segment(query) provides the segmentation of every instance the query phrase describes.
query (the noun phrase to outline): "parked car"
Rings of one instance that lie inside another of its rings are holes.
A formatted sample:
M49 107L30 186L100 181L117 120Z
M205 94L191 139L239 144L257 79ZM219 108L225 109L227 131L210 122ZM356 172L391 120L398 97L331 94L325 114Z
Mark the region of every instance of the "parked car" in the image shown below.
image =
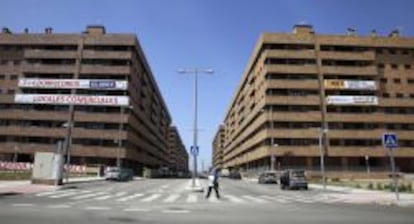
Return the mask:
M265 171L259 175L258 182L260 184L268 184L270 183L277 184L278 174L276 171Z
M287 189L303 189L307 190L308 188L308 183L306 179L305 172L304 170L300 170L290 169L291 170L286 170L282 172L280 179L280 185L282 190Z
M107 180L124 181L128 181L133 179L133 172L131 169L125 168L112 167L108 167L106 170L105 175L105 179Z
M236 171L232 171L231 173L230 171L229 178L232 179L242 179L240 172Z

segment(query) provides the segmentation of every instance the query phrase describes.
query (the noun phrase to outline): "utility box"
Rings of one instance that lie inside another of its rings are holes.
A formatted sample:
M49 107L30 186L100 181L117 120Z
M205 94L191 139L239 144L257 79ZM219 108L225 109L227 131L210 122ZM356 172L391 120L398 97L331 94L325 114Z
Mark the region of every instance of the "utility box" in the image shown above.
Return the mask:
M37 152L35 155L34 165L32 175L32 183L35 184L62 185L63 161L63 157L61 154L45 152Z

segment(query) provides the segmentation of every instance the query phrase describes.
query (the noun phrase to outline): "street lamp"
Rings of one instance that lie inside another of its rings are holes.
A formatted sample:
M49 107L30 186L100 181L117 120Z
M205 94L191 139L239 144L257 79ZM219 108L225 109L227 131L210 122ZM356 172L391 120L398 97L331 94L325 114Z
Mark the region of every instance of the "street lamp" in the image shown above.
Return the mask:
M209 69L201 69L195 68L193 69L180 69L179 68L178 73L183 74L192 74L195 76L194 83L194 120L193 141L193 147L192 145L193 150L192 155L193 153L193 163L192 184L193 189L195 186L195 179L197 175L197 163L198 145L197 141L198 135L198 125L197 127L198 118L198 74L213 74L215 70Z
M325 172L324 161L324 157L323 144L323 140L324 134L325 136L328 131L328 129L324 128L320 128L319 131L319 142L320 160L320 165L321 173L322 177L323 189L326 190L326 181Z
M365 155L365 159L367 172L367 177L370 178L370 171L369 160L369 156L367 155Z

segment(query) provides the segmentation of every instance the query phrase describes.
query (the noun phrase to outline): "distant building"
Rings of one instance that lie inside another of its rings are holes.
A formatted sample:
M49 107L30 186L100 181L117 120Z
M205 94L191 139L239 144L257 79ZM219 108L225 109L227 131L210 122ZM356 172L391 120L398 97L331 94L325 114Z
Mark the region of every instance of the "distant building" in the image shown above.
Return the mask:
M170 165L169 166L174 173L182 172L183 173L187 173L188 171L188 163L189 157L185 147L183 143L177 128L175 126L171 126L173 127L170 127L169 136L169 161Z
M316 34L311 25L296 25L292 33L265 33L259 38L224 120L225 139L223 153L223 167L254 171L269 169L302 168L309 170L319 170L319 138L321 127L327 131L322 136L321 146L326 154L325 163L329 171L365 171L366 161L371 166L371 170L389 172L389 161L387 151L383 148L381 138L384 132L392 132L397 134L399 147L395 151L397 167L404 172L414 172L414 38L401 37L396 30L387 37L379 36L374 32L369 36L360 36L351 28L346 35L330 35ZM213 157L215 163L220 163L220 157Z
M225 137L224 132L225 134L224 125L220 125L216 134L213 141L213 148L212 153L213 163L213 167L220 169L223 167L223 154Z
M44 33L13 33L8 29L3 29L0 38L0 160L10 160L17 157L18 161L32 161L34 153L40 151L54 151L58 141L63 141L71 134L71 164L96 164L115 165L119 155L122 165L139 170L144 166L157 168L168 164L168 135L171 122L171 118L143 52L135 34L107 34L103 26L88 26L83 34L54 34L51 28L47 28ZM69 133L71 129L69 123L73 116L73 130ZM74 104L73 113L69 104Z

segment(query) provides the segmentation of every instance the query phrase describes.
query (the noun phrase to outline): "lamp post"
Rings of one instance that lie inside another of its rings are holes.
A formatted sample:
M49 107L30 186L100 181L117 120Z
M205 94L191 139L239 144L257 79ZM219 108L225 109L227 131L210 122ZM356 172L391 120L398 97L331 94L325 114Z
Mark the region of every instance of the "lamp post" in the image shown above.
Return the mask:
M192 74L195 76L194 83L194 120L193 141L192 151L193 159L193 164L192 183L192 187L195 187L195 179L197 175L197 165L198 143L198 128L197 124L198 120L198 74L213 74L215 70L209 69L201 69L196 68L192 69L182 69L178 70L178 73L183 74Z
M367 155L365 155L365 159L367 172L367 177L370 178L370 171L369 160L369 156Z
M328 129L322 128L320 128L319 131L319 142L320 160L320 165L321 173L322 177L323 189L326 190L326 181L325 172L324 157L323 144L324 136L328 131Z

